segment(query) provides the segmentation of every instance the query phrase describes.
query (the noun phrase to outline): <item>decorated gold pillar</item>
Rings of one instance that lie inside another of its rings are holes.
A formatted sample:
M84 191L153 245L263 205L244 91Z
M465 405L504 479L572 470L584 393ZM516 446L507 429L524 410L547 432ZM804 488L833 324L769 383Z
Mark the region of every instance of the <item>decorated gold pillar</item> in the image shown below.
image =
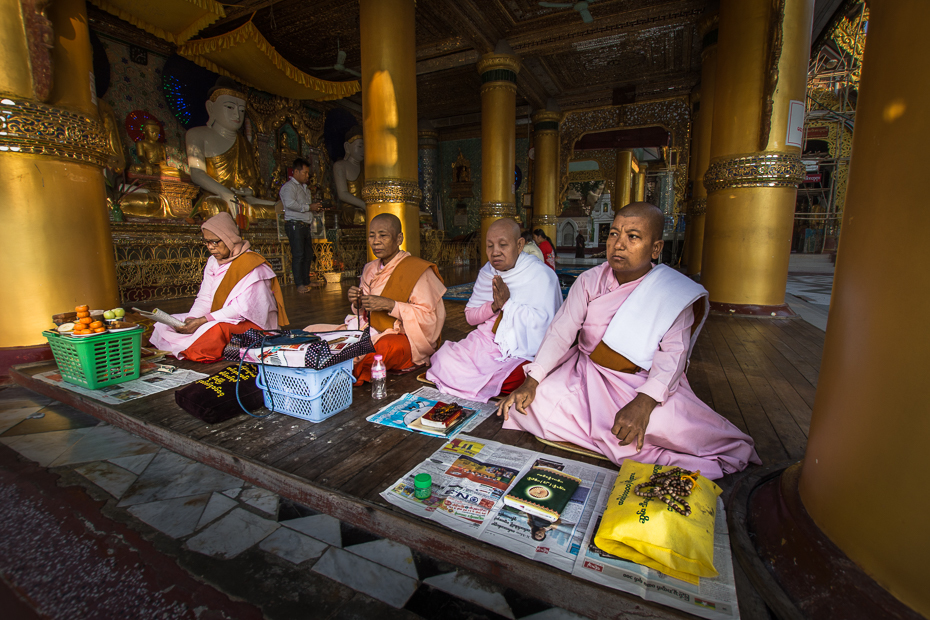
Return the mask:
M717 12L702 15L699 24L699 31L702 37L702 68L700 90L700 111L694 126L692 157L694 165L692 202L689 209L689 232L687 248L687 274L692 275L701 272L705 230L705 221L707 205L707 193L703 182L705 173L710 163L711 141L714 116L719 16Z
M365 145L365 186L362 193L367 206L367 221L381 213L392 213L401 220L404 234L403 249L417 256L420 252L419 207L422 196L418 183L418 137L417 133L414 0L360 0L359 7L360 14L363 126Z
M827 333L806 453L800 478L800 493L803 504L818 526L840 549L882 587L924 617L930 617L930 592L923 566L930 555L930 536L927 531L930 496L926 492L930 463L926 456L930 430L925 402L930 331L926 326L926 309L930 301L930 280L923 244L901 242L908 232L930 228L930 215L926 203L927 154L899 160L893 199L888 196L887 167L889 153L907 152L930 138L930 82L913 78L923 65L921 51L930 14L930 5L922 0L872 0L856 117L848 188ZM864 361L873 359L883 371Z
M549 238L556 239L557 216L560 210L558 202L559 194L559 127L562 117L561 111L540 110L533 115L535 166L533 198L533 228L541 228Z
M516 130L516 79L521 66L519 58L513 54L496 52L484 55L476 66L481 77L482 123L481 195L479 252L482 264L487 261L484 245L488 228L494 221L504 218L516 218L516 211L514 187Z
M57 0L48 7L53 29L41 14L25 15L27 4L15 0L0 0L0 49L5 60L0 71L0 183L2 222L0 229L0 261L5 267L0 275L4 320L0 322L0 376L10 364L40 358L44 350L36 347L46 341L40 333L51 325L51 316L80 304L103 309L118 306L119 300L102 167L108 159L107 140L91 94L91 53L84 0ZM53 88L48 80L51 74L56 79Z
M708 193L702 264L702 284L708 289L713 311L771 316L793 316L784 299L797 186L804 179L804 167L799 158L814 0L784 0L783 4L763 0L721 0L710 162L703 181Z
M616 157L615 174L616 174L614 190L616 195L612 197L613 208L614 212L631 203L632 193L632 169L633 155L631 151L625 150L617 150Z
M643 163L639 165L639 170L633 174L632 185L632 202L643 202L645 199L645 187L646 167Z

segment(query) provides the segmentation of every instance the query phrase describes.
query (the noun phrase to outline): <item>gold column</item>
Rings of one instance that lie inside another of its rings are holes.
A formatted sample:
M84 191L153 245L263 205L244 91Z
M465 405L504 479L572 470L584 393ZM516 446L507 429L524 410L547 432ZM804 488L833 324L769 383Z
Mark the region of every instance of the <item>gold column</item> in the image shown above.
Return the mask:
M689 210L690 220L688 226L691 232L687 249L687 274L692 275L701 272L705 230L705 222L707 206L707 193L703 181L710 162L711 140L714 116L719 14L713 13L703 15L698 23L703 42L701 83L700 88L700 113L695 124L694 139L695 148L691 151L694 164L694 177L692 203Z
M924 245L901 242L908 232L930 228L930 213L926 205L927 153L900 160L893 201L888 199L887 174L888 153L909 152L930 137L930 83L913 77L922 65L921 49L930 7L924 0L874 0L869 3L869 29L858 99L848 191L824 352L806 454L800 479L800 494L807 511L823 532L875 581L922 616L930 617L930 593L922 567L930 555L930 536L926 533L930 499L926 491L930 462L925 456L930 433L925 401L927 358L930 341L925 308L930 304L930 272L926 270Z
M633 202L641 202L645 201L645 188L646 167L644 164L640 164L639 169L633 176L632 185L632 194Z
M519 57L505 53L488 53L476 65L481 76L482 128L481 194L479 251L482 266L487 260L484 247L487 230L494 221L505 218L517 219L514 188L516 125L516 78L521 66Z
M613 208L614 212L631 203L632 191L632 169L633 155L631 151L625 150L616 150L615 178L615 190L616 196L612 196Z
M414 0L360 0L359 7L360 16L363 129L365 144L365 186L362 193L367 206L367 221L381 213L393 213L401 220L404 234L402 248L416 256L420 254L419 208L422 196L418 183L418 155ZM369 259L374 258L369 249Z
M797 185L804 179L804 167L800 160L800 147L787 145L790 101L799 101L803 111L810 46L813 0L784 0L782 5L765 0L721 0L710 166L704 176L704 185L708 193L702 265L702 284L708 289L714 311L774 316L793 316L784 299Z
M559 194L559 127L562 117L561 112L541 110L531 116L534 127L534 147L535 159L533 199L534 213L532 228L542 228L550 239L556 239L557 217L560 210L558 202Z
M16 350L45 343L40 331L51 326L51 314L72 310L75 305L88 304L93 308L112 308L119 300L102 167L108 158L106 137L91 98L90 81L91 53L84 0L56 0L48 10L54 26L53 50L49 53L41 40L31 40L22 6L17 0L0 0L4 18L0 25L0 47L6 59L0 72L0 187L2 222L0 229L0 263L6 266L0 277L5 319L0 324L0 353L13 356ZM49 104L41 103L42 75L34 71L53 58L55 82Z

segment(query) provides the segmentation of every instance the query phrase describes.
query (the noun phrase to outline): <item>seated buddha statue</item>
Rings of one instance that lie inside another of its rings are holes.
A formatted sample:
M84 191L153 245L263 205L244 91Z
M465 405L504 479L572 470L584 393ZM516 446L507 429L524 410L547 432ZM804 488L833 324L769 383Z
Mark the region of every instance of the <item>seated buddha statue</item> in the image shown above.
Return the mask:
M168 164L165 145L160 141L161 127L158 121L153 118L146 118L143 122L141 128L144 137L136 142L136 153L141 163L132 165L129 171L142 175L180 178L179 170Z
M362 190L364 186L364 171L362 163L364 156L364 144L361 127L355 126L346 134L345 151L345 157L333 165L333 174L338 197L341 202L340 213L340 219L343 226L366 226L366 204L362 197Z
M260 186L260 176L252 154L251 146L239 131L245 119L246 94L231 80L220 78L214 88L210 90L206 107L209 119L207 125L190 129L186 135L188 163L192 180L208 194L194 207L194 214L198 214L205 219L224 211L233 215L242 229L250 221L275 218L274 202L257 198L254 194Z

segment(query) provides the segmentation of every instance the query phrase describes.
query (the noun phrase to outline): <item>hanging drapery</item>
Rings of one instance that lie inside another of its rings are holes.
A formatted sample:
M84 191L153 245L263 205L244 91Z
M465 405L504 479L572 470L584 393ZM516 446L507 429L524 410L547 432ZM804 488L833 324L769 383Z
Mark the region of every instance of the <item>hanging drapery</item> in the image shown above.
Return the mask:
M283 97L301 100L331 100L351 96L360 90L359 81L333 82L318 79L301 71L278 54L272 45L265 39L250 20L232 32L212 38L190 41L177 49L179 54L214 72L234 79L261 90Z
M159 0L155 2L144 2L137 0L89 0L96 6L143 30L167 41L180 45L184 43L199 32L225 15L222 5L214 0Z

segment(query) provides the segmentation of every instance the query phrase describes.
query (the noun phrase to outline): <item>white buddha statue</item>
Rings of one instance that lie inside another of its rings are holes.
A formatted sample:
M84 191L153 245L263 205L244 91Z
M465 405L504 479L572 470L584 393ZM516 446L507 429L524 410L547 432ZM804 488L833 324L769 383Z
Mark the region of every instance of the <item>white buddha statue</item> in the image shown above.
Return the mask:
M361 127L355 126L346 134L345 151L345 157L333 165L333 174L338 197L342 204L340 211L341 223L346 226L353 225L366 226L366 204L362 197L362 190L365 182L362 162L364 158L364 144Z
M235 217L240 224L253 220L275 218L273 202L257 198L254 194L260 183L260 176L252 154L251 144L239 132L245 119L246 95L230 80L221 77L210 93L206 106L209 117L207 125L190 129L186 134L187 156L192 181L210 195L201 200L195 210L205 219L225 210Z

